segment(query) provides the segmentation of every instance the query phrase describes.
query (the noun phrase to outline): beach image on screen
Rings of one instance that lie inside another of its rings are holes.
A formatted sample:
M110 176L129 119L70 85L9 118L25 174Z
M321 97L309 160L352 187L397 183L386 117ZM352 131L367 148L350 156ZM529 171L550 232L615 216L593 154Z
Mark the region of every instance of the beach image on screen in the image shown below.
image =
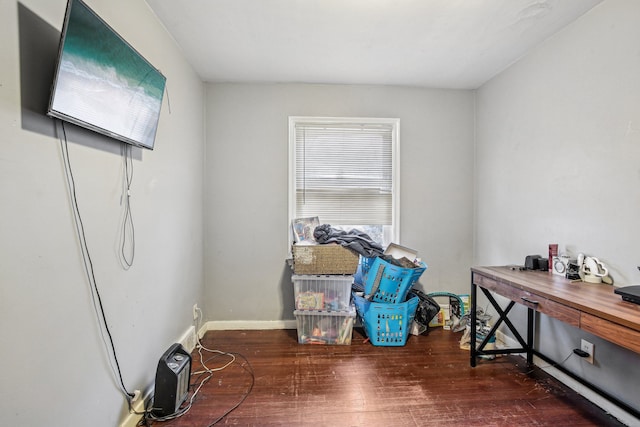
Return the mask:
M149 148L153 147L162 101L166 78L153 67L80 1L73 1L69 15L57 76L55 93L51 103L51 110L101 129L108 134L114 134Z

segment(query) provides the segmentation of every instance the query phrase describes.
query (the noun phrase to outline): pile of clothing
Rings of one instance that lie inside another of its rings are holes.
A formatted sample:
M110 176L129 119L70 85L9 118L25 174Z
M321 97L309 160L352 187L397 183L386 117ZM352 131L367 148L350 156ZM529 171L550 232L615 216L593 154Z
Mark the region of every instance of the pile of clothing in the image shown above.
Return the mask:
M373 258L383 255L383 250L381 245L373 240L366 233L356 230L345 231L333 227L328 224L323 224L316 227L313 234L316 241L321 244L336 243L342 246L350 249L367 258Z

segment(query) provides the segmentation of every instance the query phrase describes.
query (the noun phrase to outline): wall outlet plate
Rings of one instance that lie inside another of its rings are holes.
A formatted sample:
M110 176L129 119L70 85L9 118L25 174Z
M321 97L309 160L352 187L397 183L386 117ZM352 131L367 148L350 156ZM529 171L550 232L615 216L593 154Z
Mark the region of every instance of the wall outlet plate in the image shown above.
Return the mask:
M594 344L583 339L581 341L581 350L588 354L588 356L584 358L588 363L594 364Z

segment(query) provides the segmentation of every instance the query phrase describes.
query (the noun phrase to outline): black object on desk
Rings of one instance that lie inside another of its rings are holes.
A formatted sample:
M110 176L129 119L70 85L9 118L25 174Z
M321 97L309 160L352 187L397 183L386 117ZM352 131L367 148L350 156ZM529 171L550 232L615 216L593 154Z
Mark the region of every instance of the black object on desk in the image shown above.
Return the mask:
M640 304L640 285L636 285L632 286L628 286L619 288L615 288L614 293L621 295L621 296L624 301L631 302L636 304Z

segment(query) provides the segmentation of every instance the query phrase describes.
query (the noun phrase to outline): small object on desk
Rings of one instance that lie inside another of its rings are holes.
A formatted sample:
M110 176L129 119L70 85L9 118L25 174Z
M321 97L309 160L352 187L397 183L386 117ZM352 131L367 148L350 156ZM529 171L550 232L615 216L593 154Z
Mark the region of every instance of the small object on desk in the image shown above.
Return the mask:
M539 258L538 261L538 269L541 271L548 271L548 258Z
M615 288L614 293L621 295L623 301L632 302L630 303L640 304L640 285L635 285L633 286L628 286L619 288Z
M527 255L525 259L525 268L529 270L537 270L539 269L539 265L538 263L542 256L538 255Z
M554 256L552 260L552 273L561 276L566 276L567 267L570 261L569 257L565 255L559 256Z
M549 244L549 249L547 263L547 271L552 270L553 268L553 258L558 256L558 244Z
M582 277L580 274L580 266L576 263L572 261L569 261L567 265L566 270L565 277L570 280L575 281L582 281Z

